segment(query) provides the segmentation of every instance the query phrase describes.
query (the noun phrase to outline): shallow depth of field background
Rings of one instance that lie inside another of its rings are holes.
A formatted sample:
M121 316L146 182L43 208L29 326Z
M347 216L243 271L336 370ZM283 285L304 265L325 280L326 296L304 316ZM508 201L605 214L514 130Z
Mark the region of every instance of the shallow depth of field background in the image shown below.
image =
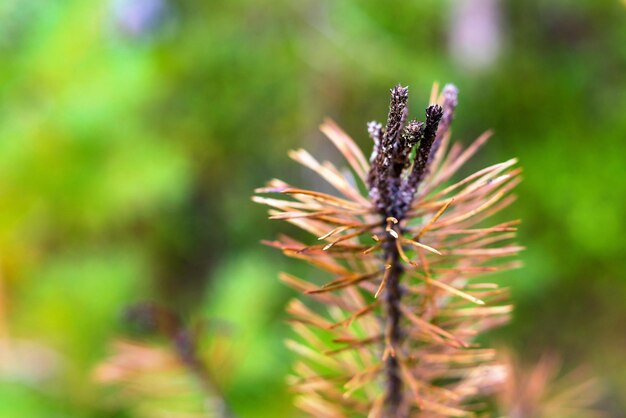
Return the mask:
M560 352L566 371L585 363L608 389L604 405L612 417L626 417L626 183L624 155L626 136L626 3L616 0L458 0L454 1L194 0L3 0L0 5L0 339L24 346L18 357L0 349L0 416L8 418L65 417L134 417L131 409L114 401L92 378L94 366L110 352L110 341L129 334L124 309L137 301L158 301L193 321L202 318L221 324L208 330L231 340L232 363L223 374L225 396L241 417L296 417L285 382L292 356L282 344L290 333L282 310L293 294L275 278L281 269L310 276L311 270L258 243L290 228L266 219L265 209L249 201L252 190L274 176L302 186L317 187L318 179L286 158L287 150L302 146L321 158L341 161L316 128L326 115L332 117L367 150L366 121L386 118L389 88L398 82L410 86L412 114L421 116L433 81L456 83L461 95L452 137L466 144L489 127L496 134L470 166L473 170L517 155L525 171L517 202L506 214L523 219L518 241L527 248L522 257L526 267L507 275L517 308L513 324L488 336L490 343L513 348L524 361L535 362L543 352Z

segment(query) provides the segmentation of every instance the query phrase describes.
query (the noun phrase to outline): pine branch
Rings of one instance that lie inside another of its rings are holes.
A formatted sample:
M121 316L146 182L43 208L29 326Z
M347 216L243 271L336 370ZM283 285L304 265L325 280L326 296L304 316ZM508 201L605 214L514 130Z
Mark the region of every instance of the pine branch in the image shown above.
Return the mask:
M515 200L510 193L519 181L520 170L513 167L515 160L493 165L450 185L451 178L488 138L485 134L464 151L457 145L449 147L449 130L457 100L456 88L447 85L437 102L427 107L425 121L408 121L408 87L396 86L391 91L390 107L386 125L370 121L367 130L375 145L369 162L349 136L329 120L320 127L345 158L353 173L342 171L329 162L319 162L303 150L291 152L291 157L317 173L338 191L336 196L294 187L275 179L256 193L274 193L280 197L254 196L253 200L271 207L271 218L287 221L318 237L320 244L306 245L286 236L267 243L289 256L304 260L321 270L319 278L309 282L284 273L280 278L309 297L310 306L296 299L288 307L298 339L287 344L301 356L290 382L299 395L297 405L311 416L330 418L356 416L393 418L416 417L470 416L481 407L471 394L481 393L481 381L469 379L470 372L494 362L494 351L478 348L474 340L478 334L507 322L511 309L506 290L480 279L487 274L516 267L517 263L511 260L522 248L511 243L516 221L491 226L487 220ZM367 196L362 195L360 181L367 190Z
M102 383L114 386L119 390L117 400L123 400L141 418L155 418L164 416L198 418L236 418L221 393L219 385L199 351L198 335L184 325L180 317L167 309L151 303L144 303L133 306L127 313L127 318L130 322L138 324L151 334L165 338L169 344L162 345L126 339L117 339L112 343L113 352L110 357L98 365L94 373L96 380ZM214 346L215 355L220 351Z

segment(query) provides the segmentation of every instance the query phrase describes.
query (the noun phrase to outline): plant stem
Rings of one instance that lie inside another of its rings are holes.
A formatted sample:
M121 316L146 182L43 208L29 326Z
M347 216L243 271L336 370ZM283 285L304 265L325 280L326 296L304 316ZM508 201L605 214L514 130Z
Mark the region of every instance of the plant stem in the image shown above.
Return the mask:
M388 354L385 365L386 386L385 401L385 418L404 418L404 393L403 382L400 376L400 369L397 356L395 352L399 349L402 338L402 333L400 323L401 313L400 308L400 304L402 293L400 285L400 280L403 270L395 240L390 239L385 242L385 259L390 264L385 292L386 326L386 333L387 341L392 351Z

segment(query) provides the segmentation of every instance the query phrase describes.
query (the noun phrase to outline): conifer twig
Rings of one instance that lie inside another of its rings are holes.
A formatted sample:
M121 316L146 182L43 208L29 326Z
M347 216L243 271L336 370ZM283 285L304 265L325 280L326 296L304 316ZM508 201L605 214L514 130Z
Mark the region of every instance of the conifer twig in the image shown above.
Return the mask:
M290 155L330 183L341 196L328 195L291 186L275 179L256 193L280 193L278 198L255 196L254 201L272 206L271 218L284 220L315 235L323 244L305 245L285 236L269 244L282 250L286 255L307 261L332 278L307 281L285 274L280 278L326 308L310 308L300 301L290 304L291 320L298 338L287 344L301 355L290 383L299 396L296 404L312 417L331 418L353 416L384 418L470 416L479 406L467 392L479 393L481 382L469 379L470 372L494 360L486 351L476 348L476 335L507 322L511 311L506 290L493 283L479 281L479 275L515 267L509 259L522 249L511 243L515 222L488 225L488 219L512 202L511 190L517 183L520 171L513 168L514 160L488 167L449 186L448 181L488 138L485 134L464 151L457 144L450 146L450 127L457 104L457 88L447 84L440 96L434 87L435 102L427 106L423 121L408 118L408 88L398 85L392 89L387 123L370 122L366 128L374 144L369 162L350 137L331 121L323 123L321 130L341 152L362 185L327 161L320 163L302 150Z

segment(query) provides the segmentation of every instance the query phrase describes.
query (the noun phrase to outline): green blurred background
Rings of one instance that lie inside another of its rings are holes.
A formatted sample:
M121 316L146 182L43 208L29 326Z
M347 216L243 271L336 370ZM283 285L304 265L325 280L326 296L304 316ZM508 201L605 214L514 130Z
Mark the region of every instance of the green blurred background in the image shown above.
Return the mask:
M286 158L287 149L303 146L316 155L339 161L316 128L325 116L331 116L364 147L370 147L364 123L385 117L390 86L399 83L411 86L413 114L425 107L433 80L456 83L461 97L453 136L465 144L489 127L496 135L470 166L474 168L518 156L525 171L517 202L507 215L523 218L519 241L528 248L522 256L526 267L508 275L517 309L512 325L491 335L491 341L517 349L524 360L534 361L545 351L559 351L566 369L587 363L608 390L603 406L612 417L626 417L626 183L623 142L626 138L626 3L616 0L458 0L454 1L194 0L4 0L0 2L0 303L0 337L27 346L17 355L0 350L0 417L134 417L132 409L103 400L102 388L91 378L94 366L108 355L110 340L125 333L123 310L135 301L156 300L189 319L207 317L227 322L234 361L224 385L226 397L240 417L296 417L284 380L291 358L282 341L289 334L282 308L293 293L275 279L280 269L311 275L307 267L289 261L258 243L288 228L265 219L265 209L249 201L253 189L275 176L312 187L317 180Z

